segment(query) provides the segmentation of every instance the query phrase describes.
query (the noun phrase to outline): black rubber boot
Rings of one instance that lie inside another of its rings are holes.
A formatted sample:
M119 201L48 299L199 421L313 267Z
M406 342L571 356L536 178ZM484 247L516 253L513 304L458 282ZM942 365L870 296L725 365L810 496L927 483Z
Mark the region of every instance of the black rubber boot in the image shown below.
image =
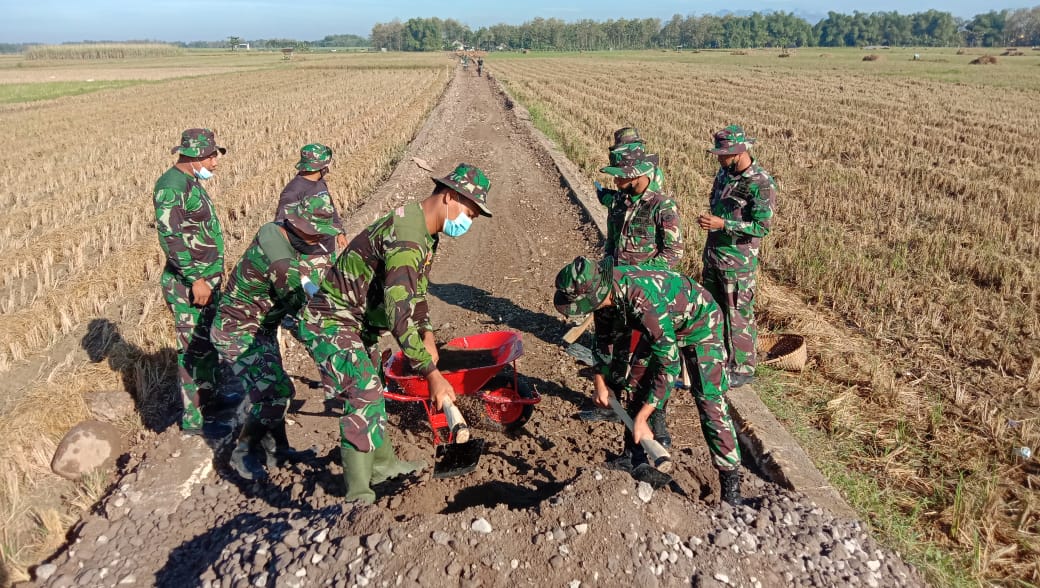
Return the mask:
M645 461L645 453L639 445L634 442L634 438L631 433L626 427L623 436L624 444L622 453L616 458L607 462L605 465L610 469L623 471L631 473L641 460Z
M672 439L667 429L666 418L667 402L659 409L654 411L650 416L648 423L652 431L655 440L666 449L671 448L672 443Z
M257 419L251 415L247 415L237 443L231 454L229 465L243 479L251 481L265 479L267 474L263 463L257 458L256 454L260 448L264 437L267 433L267 428Z
M287 438L285 421L284 419L266 426L266 434L262 440L262 445L265 451L267 468L271 468L290 463L298 463L313 460L317 456L313 450L296 450L291 447Z
M720 496L721 501L725 502L734 507L738 507L744 504L740 491L741 473L738 468L733 470L719 470L719 477L721 489Z

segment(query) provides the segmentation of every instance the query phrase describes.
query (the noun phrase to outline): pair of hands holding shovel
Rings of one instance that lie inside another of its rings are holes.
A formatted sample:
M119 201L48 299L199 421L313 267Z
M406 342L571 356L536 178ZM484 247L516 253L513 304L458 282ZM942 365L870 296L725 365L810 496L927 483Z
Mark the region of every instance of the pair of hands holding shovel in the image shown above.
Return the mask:
M458 409L454 404L456 397L454 389L440 371L436 369L427 376L431 403L439 410L443 411L447 420L449 429L454 433L455 443L466 443L470 438L470 432L467 424ZM423 343L433 360L435 367L439 359L439 355L433 331L426 331L423 335Z
M650 404L644 404L634 419L622 408L616 397L606 384L605 379L601 374L596 374L594 378L595 393L593 399L594 404L601 407L611 407L617 415L631 432L636 443L640 444L646 453L652 466L658 471L665 474L671 471L673 465L668 451L655 440L648 424L648 419L655 409Z

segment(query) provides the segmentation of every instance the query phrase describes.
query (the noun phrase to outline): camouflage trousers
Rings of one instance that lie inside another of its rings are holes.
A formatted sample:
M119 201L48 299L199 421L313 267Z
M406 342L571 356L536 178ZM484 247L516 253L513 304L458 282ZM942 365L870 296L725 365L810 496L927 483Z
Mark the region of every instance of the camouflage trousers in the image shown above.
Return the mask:
M757 330L754 312L754 304L756 284L755 271L741 272L726 271L706 266L702 274L702 284L711 294L725 317L725 335L726 349L729 355L728 368L732 374L753 375L757 361L756 353Z
M290 378L284 369L278 341L275 334L261 329L255 335L246 331L229 328L218 316L211 331L211 338L220 358L225 392L234 392L244 397L248 394L251 404L249 412L263 424L270 425L284 420L290 402L294 396L295 390Z
M387 419L382 376L378 360L377 339L366 335L361 328L339 324L323 325L316 321L305 311L299 323L299 339L306 347L321 372L323 382L330 382L338 395L344 399L344 411L340 421L340 442L343 449L353 449L365 453L370 452L382 446L385 440Z
M725 348L718 344L702 344L682 348L681 353L691 379L691 391L698 409L702 433L706 441L714 463L719 470L734 470L740 466L741 458L735 426L731 417L728 403L724 393L729 389L728 376L725 367Z
M210 340L210 330L216 311L219 291L215 290L210 303L204 307L198 307L191 304L190 286L184 284L180 277L172 272L164 271L161 280L165 301L173 314L177 340L177 362L183 408L181 423L181 429L200 429L204 423L201 408L202 401L217 390L218 358L216 351Z
M681 348L680 354L690 377L690 391L696 403L702 432L716 467L721 470L733 470L740 466L741 459L735 426L724 394L729 388L729 376L725 368L726 351L722 341L723 330L721 325L716 325L714 340ZM636 375L629 380L639 382L639 386L630 397L635 401L628 404L628 411L633 418L652 393L650 382L641 374L650 374L649 344L643 340L636 348L632 362L632 372Z

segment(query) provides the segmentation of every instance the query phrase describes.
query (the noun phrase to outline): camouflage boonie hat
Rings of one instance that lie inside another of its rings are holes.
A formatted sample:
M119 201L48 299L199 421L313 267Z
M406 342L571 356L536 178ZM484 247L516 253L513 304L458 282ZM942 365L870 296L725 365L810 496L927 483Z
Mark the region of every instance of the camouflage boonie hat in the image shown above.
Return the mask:
M636 128L632 127L625 127L615 131L613 135L614 143L610 148L611 151L615 150L630 144L643 144L644 142Z
M194 128L183 131L180 145L172 147L171 154L179 153L188 157L207 157L217 150L222 156L227 152L226 148L216 145L214 133L211 129L205 128Z
M307 236L327 235L332 236L338 235L340 231L333 224L335 212L331 199L328 193L323 192L306 198L287 207L285 218L286 223L290 224L297 233Z
M609 256L598 263L580 255L561 270L555 278L556 291L553 302L558 312L566 316L576 316L590 313L604 301L612 287L612 277L613 261Z
M609 155L610 165L601 169L601 172L612 176L624 178L634 178L652 173L659 161L657 154L647 154L641 144L628 144L620 148L612 150Z
M492 213L486 205L488 193L490 189L490 182L482 170L469 164L460 163L453 172L442 178L432 178L435 183L449 188L475 203L484 216L491 217Z
M755 139L747 137L742 127L734 124L728 126L714 134L714 149L707 149L708 152L718 155L732 155L747 152L750 146L755 144Z
M300 159L295 168L301 171L308 172L319 171L329 166L332 159L332 149L320 143L314 143L303 146L300 151Z

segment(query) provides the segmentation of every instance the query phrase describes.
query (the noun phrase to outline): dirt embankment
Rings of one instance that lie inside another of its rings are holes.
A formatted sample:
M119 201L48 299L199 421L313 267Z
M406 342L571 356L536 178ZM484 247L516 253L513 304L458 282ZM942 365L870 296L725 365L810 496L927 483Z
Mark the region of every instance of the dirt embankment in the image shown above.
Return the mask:
M374 508L343 504L336 418L324 409L321 392L298 383L298 401L292 406L290 437L296 447L314 446L317 459L278 470L266 484L240 484L223 464L229 447L211 447L170 430L136 451L127 475L75 532L69 546L35 571L40 584L52 586L203 586L404 585L418 586L485 585L721 586L834 585L921 585L923 580L896 555L878 547L860 523L835 517L800 497L749 474L743 486L751 506L737 511L717 504L718 487L692 400L677 397L670 414L677 486L656 492L600 465L621 448L618 424L580 422L574 413L588 406L588 377L558 343L566 328L551 305L552 280L558 269L578 254L596 254L598 237L569 198L550 160L513 116L488 80L461 70L406 156L424 158L441 174L462 160L486 169L493 185L489 203L496 216L479 219L465 237L445 240L433 267L431 312L441 340L492 330L509 329L520 333L526 350L517 365L522 382L543 397L526 428L514 435L478 429L487 444L477 471L463 477L435 481L427 474L376 488L380 496ZM354 231L390 207L426 195L432 187L427 174L406 159L378 192L346 221ZM417 404L390 403L393 440L402 458L432 460L432 443L424 415ZM297 347L286 360L292 374L314 379L317 371ZM482 406L465 396L460 403L472 422L480 421Z

